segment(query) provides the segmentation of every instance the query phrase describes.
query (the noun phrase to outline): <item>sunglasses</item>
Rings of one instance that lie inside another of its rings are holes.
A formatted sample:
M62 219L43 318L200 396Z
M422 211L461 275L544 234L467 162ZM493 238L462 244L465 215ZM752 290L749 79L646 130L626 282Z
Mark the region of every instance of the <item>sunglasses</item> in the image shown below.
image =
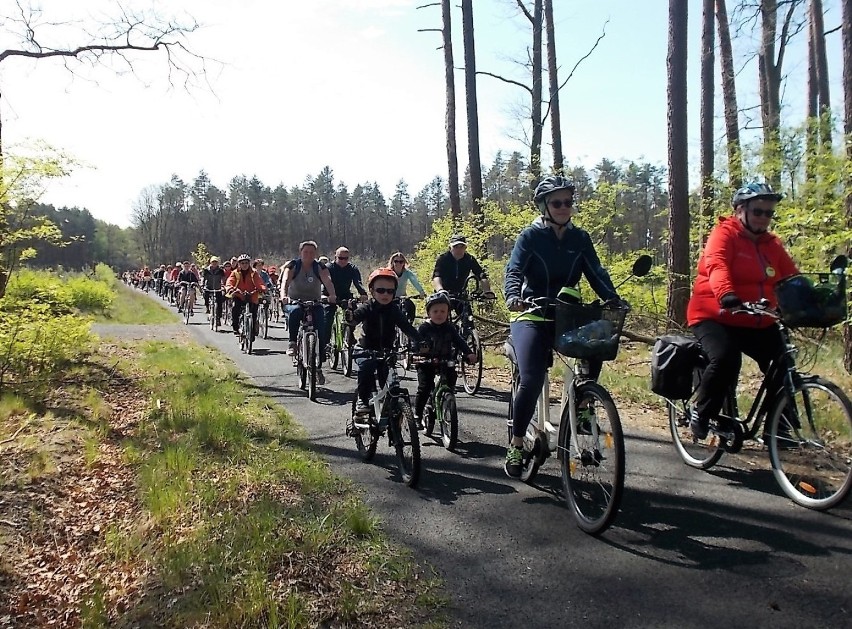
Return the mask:
M756 217L760 217L765 216L769 218L772 218L776 210L772 209L754 208L750 208L751 213Z
M392 288L385 288L377 287L373 289L377 294L394 294L396 289Z
M405 260L400 259L396 259L392 261L396 264L400 264L405 263Z
M337 256L337 259L342 260L347 260L351 257L347 256Z
M563 207L570 208L573 206L574 200L555 200L548 202L550 206L556 209L559 209Z

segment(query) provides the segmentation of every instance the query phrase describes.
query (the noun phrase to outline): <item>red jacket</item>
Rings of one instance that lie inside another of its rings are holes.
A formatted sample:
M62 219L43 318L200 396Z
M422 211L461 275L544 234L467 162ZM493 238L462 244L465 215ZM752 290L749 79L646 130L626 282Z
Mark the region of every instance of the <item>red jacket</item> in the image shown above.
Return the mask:
M687 310L687 319L690 326L705 320L714 320L727 325L742 327L764 328L773 324L773 319L743 314L734 315L721 311L720 299L729 293L733 293L743 301L755 301L764 297L775 307L774 287L777 282L799 272L796 266L778 237L771 233L760 234L755 241L736 217L720 217L718 224L711 232L698 263L697 275Z
M252 291L256 291L250 297L251 303L257 304L259 300L259 294L265 291L266 287L261 277L254 269L250 269L244 272L238 269L233 271L226 281L226 293L233 294L234 289L238 289L247 293ZM240 295L239 298L244 300L244 296Z

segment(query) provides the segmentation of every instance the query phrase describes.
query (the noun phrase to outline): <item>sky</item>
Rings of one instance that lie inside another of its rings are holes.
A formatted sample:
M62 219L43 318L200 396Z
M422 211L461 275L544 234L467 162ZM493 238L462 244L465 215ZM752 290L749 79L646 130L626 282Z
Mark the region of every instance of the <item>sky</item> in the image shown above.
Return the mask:
M49 186L42 202L88 208L96 218L123 226L132 224L132 206L145 187L167 183L174 174L189 183L203 170L223 189L234 175L256 176L266 185L298 186L327 165L350 189L359 183L376 182L387 198L403 178L413 196L436 176L446 177L444 68L439 33L417 31L441 26L440 6L416 8L429 0L124 0L123 6L198 22L202 27L188 38L190 48L207 59L206 84L186 90L179 82L169 83L165 58L157 52L133 56L133 72L116 62L68 71L60 61L7 58L0 66L0 83L4 146L11 151L16 143L41 140L72 155L82 164L68 177ZM569 164L591 168L603 158L666 163L666 68L668 3L663 0L556 0L556 38L561 80L603 32L607 33L590 57L581 63L561 94L564 151ZM530 38L529 22L519 14L514 0L477 0L474 4L477 69L529 83L521 64ZM498 151L528 154L518 113L529 101L523 89L480 75L478 90L481 159L487 168ZM116 11L114 0L18 0L43 11L36 34L53 32L57 40L79 45L81 36L67 26L51 31L50 24L72 19L84 27ZM689 127L691 169L698 161L698 76L701 0L689 1ZM791 123L801 121L804 55L791 52L785 63L791 74L786 98ZM456 71L458 148L461 174L467 165L463 73ZM840 34L828 40L834 99L840 96ZM455 67L463 67L460 10L453 13ZM11 28L7 18L17 13L15 0L0 0L0 27ZM827 0L826 29L839 23L838 2ZM756 102L756 94L742 84L739 103ZM18 47L4 32L0 48ZM717 135L722 133L721 105L717 105ZM757 71L746 65L744 76Z

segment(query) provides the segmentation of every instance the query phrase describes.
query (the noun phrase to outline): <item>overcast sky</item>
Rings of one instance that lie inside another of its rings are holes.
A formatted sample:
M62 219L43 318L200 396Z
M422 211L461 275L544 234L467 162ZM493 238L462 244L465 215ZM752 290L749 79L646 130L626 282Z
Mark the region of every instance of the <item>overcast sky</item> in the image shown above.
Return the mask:
M428 0L162 0L124 0L125 7L155 7L163 15L191 16L204 26L189 39L194 50L208 58L210 89L169 88L163 57L156 52L137 57L136 74L81 68L75 77L55 60L7 59L0 68L4 145L36 137L75 156L88 165L48 191L43 202L88 208L96 217L125 226L131 224L131 206L145 186L166 183L174 173L189 183L203 168L221 188L236 174L257 175L266 185L298 185L327 165L349 186L374 181L390 197L398 180L405 178L413 195L437 175L446 177L444 75L439 33L417 31L440 26L440 7L415 8ZM602 157L666 163L666 93L667 2L663 0L559 0L556 4L557 42L562 79L605 29L607 34L590 58L581 64L562 95L563 141L568 162L593 167ZM478 0L474 2L478 69L529 82L517 61L525 57L530 25L517 11L514 0ZM482 161L490 165L497 150L526 152L517 113L529 98L521 89L481 75L478 88ZM44 22L114 13L115 3L108 0L31 0L43 9ZM693 161L697 161L697 96L701 0L690 0L690 135ZM791 54L785 63L791 72L788 121L801 121L804 57ZM462 71L456 75L460 169L467 165ZM839 32L832 34L830 60L835 99L840 96ZM460 11L455 10L455 66L463 66ZM835 1L829 0L826 29L839 20ZM16 14L13 0L0 0L3 17ZM742 80L741 104L755 97ZM4 34L2 47L15 47Z

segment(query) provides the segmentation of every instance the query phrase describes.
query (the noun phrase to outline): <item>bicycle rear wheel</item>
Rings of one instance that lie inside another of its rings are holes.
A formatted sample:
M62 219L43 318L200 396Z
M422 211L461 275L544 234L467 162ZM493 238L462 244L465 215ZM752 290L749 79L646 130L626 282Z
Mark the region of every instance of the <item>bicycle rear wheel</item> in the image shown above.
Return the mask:
M852 404L843 391L834 384L820 377L806 379L798 386L794 395L786 394L777 402L770 416L768 428L769 435L768 444L773 471L777 481L786 495L797 504L814 510L827 510L839 504L848 496L852 487Z
M462 374L463 387L468 394L473 395L477 393L481 384L483 372L483 356L482 347L477 330L472 330L464 337L466 342L476 356L476 363L470 364L462 358L460 362Z
M415 487L419 479L420 473L420 449L419 436L412 408L406 399L400 399L393 419L390 424L390 428L397 457L399 471L404 484L410 487Z
M594 419L586 426L578 426L577 447L571 437L569 407L565 407L561 420L563 424L560 447L563 488L567 504L581 530L592 535L598 535L609 527L617 514L623 492L625 469L625 457L624 440L619 415L610 394L600 385L592 381L586 381L577 386L577 407L589 405Z
M457 444L458 438L458 417L457 406L455 396L448 388L444 388L441 392L437 400L438 404L441 430L443 444L446 449L450 451L454 450Z
M316 401L317 373L317 350L316 343L317 339L315 333L308 333L306 341L306 354L304 357L305 368L307 373L308 387L308 396L311 401Z
M684 463L691 467L704 470L710 469L719 461L724 453L717 437L713 436L701 441L696 441L690 428L690 402L683 400L667 400L670 432L676 449ZM693 372L693 391L698 388L703 372L703 368L697 366ZM730 400L726 398L723 408L727 414L732 415Z

